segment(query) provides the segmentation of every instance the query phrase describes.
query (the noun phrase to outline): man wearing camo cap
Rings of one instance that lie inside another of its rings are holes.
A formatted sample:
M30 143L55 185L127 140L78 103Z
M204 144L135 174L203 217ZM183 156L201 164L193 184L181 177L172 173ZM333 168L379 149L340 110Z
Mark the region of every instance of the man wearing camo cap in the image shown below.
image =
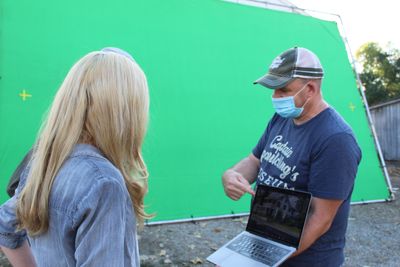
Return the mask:
M344 256L345 236L350 206L350 200L359 163L361 159L361 152L351 128L337 112L323 98L321 87L324 72L319 59L315 54L306 48L294 47L282 53L273 60L266 74L253 83L272 89L272 105L276 112L270 120L263 134L250 154L224 173L222 179L226 195L236 201L245 193L255 194L250 184L263 184L271 186L311 192L313 196L311 208L303 233L300 245L296 253L280 266L311 267L309 266L337 267L344 264Z

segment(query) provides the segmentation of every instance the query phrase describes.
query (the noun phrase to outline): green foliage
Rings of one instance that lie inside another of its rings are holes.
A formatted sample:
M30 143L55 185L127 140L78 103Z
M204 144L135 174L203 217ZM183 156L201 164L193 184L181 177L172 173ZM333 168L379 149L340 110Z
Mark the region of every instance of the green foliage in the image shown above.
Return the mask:
M383 50L377 43L370 42L361 46L356 53L356 57L361 64L363 69L360 78L366 90L366 96L370 106L393 99L400 98L400 50L393 48L388 48L387 51Z

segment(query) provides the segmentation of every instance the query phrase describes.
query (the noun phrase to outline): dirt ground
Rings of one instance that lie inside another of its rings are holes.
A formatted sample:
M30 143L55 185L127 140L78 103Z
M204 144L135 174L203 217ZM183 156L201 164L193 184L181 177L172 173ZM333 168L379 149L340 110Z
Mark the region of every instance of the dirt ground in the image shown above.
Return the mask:
M205 261L206 257L245 228L247 218L239 218L235 219L226 219L195 223L188 223L164 226L154 226L146 229L146 233L142 233L141 242L142 265L147 267L154 266L214 266ZM354 206L350 219L347 238L345 266L376 267L400 267L400 254L399 250L400 236L398 229L400 229L399 216L400 201L395 203L373 204L366 206Z
M205 260L207 256L243 230L247 222L247 217L233 218L204 221L155 226L147 226L140 234L140 249L142 260L142 266L148 267L159 266L213 266ZM345 254L345 266L352 267L400 267L400 199L391 202L357 205L352 205L349 221ZM387 162L388 169L392 182L392 186L396 191L396 198L400 197L398 189L400 185L400 162Z
M142 267L165 266L213 266L205 260L207 256L244 229L247 222L247 217L223 219L165 225L145 226L143 230L139 232L139 238ZM345 252L345 266L352 267L400 267L400 204L398 187L400 187L400 162L387 162L388 168L397 200L391 202L359 205L352 205L347 234L347 242ZM0 252L0 266L10 267L8 262Z

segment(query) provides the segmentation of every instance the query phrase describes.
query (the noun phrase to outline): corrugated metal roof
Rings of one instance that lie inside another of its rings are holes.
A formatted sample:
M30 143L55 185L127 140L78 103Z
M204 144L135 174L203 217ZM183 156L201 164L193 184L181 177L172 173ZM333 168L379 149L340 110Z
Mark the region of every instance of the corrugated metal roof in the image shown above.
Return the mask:
M391 105L396 103L400 102L400 98L398 99L392 100L382 103L372 106L369 107L370 111L371 110L385 106Z

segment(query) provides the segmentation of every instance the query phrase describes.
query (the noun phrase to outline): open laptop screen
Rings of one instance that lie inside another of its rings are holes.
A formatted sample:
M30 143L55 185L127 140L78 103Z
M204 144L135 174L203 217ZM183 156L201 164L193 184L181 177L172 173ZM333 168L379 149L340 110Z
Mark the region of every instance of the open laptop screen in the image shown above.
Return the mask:
M305 222L311 198L311 194L306 192L290 190L272 187L264 185L258 185L256 195L253 201L250 215L246 230L257 235L271 239L284 244L293 246L297 248L299 244L301 235Z

